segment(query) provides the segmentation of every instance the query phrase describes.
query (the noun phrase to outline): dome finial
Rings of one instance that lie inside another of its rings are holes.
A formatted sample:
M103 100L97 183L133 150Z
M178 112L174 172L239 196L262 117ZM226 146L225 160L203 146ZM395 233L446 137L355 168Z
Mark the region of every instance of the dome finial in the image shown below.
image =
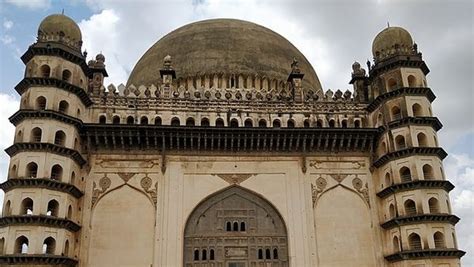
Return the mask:
M391 27L390 26L389 21L387 21L387 28Z

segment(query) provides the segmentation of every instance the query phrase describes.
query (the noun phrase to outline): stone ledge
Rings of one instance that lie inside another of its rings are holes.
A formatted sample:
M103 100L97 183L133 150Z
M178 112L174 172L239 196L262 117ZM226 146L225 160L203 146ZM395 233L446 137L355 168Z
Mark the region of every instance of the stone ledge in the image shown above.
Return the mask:
M9 191L16 188L43 188L51 190L59 191L67 193L77 198L80 198L85 194L73 185L66 183L61 182L47 178L12 178L0 184L0 188L5 192Z
M9 119L12 124L16 126L26 118L48 118L60 121L65 123L74 125L76 128L80 129L82 126L82 121L76 118L57 111L51 110L37 110L25 109L21 109L12 115Z
M442 222L449 223L454 225L461 219L455 215L447 214L418 214L416 215L406 216L402 216L394 218L381 224L381 227L385 229L389 229L400 226L405 225L415 224L422 223L429 223Z
M435 249L415 250L411 250L403 251L389 255L385 256L385 259L390 262L394 262L406 260L414 260L428 258L460 258L465 255L466 252L459 250L455 249L451 249L445 248L447 249Z
M12 254L8 255L0 255L0 264L3 265L49 265L70 266L77 266L78 262L77 260L68 257L55 255L41 254Z
M58 155L65 156L69 157L82 167L86 162L86 161L78 151L65 147L50 143L46 143L42 142L43 143L16 143L6 149L5 150L7 154L11 157L22 151L35 152L49 152L54 153Z
M61 228L66 229L72 232L76 232L80 230L81 226L71 220L62 218L44 215L16 215L14 216L5 216L0 218L0 227L5 227L15 225L36 225L57 228Z
M430 102L433 102L436 97L435 96L431 89L427 87L403 87L380 95L369 104L366 108L368 112L372 112L381 104L385 101L394 98L406 95L419 95L426 96Z
M390 161L415 155L431 155L438 156L442 161L447 155L443 148L439 147L410 147L412 148L407 148L388 153L384 155L378 159L373 162L373 167L377 168L382 166Z
M377 193L377 197L384 198L395 193L404 191L420 189L425 189L434 188L443 189L448 192L454 189L454 185L450 182L446 180L416 180L418 181L413 181L402 183L392 185L388 187Z
M384 130L397 128L400 127L408 125L427 125L432 127L435 131L439 131L443 126L442 124L437 117L405 117L398 120L393 121L388 123L388 127L384 127Z

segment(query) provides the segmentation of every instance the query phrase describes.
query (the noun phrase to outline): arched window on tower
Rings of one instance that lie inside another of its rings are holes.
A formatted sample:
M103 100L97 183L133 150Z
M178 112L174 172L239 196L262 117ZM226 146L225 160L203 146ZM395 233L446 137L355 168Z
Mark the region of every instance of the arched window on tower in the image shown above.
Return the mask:
M228 232L232 231L232 223L228 221L226 223L226 231L230 231Z
M33 213L33 201L32 199L27 197L28 198L23 199L21 203L21 206L20 215L32 215Z
M401 111L399 107L398 106L394 106L393 108L392 106L391 112L392 116L392 120L400 120L402 116L401 115Z
M329 122L329 127L331 128L335 128L336 124L336 123L334 119L330 119Z
M387 187L392 185L392 181L390 173L386 173L385 178L385 186Z
M391 91L397 89L398 86L397 82L395 78L390 78L387 83L387 84L389 91Z
M72 74L71 73L70 71L66 69L67 70L63 70L62 75L62 80L67 82L70 83Z
M233 225L233 231L239 231L239 226L238 222L234 222Z
M202 256L201 260L205 261L206 259L207 261L207 251L208 250L204 249L202 251Z
M392 204L390 204L389 209L389 215L391 219L396 217L396 213L395 206Z
M157 116L156 118L155 116L154 124L157 125L162 125L162 121L161 117Z
M399 252L400 250L399 240L397 236L394 236L393 241L393 251L395 252Z
M359 120L354 120L354 128L361 128L361 121Z
M316 127L318 128L322 128L323 126L323 121L320 119L318 119L316 123Z
M400 170L400 174L401 182L410 182L412 181L411 172L409 168L407 167L402 167Z
M408 216L412 215L416 215L417 214L416 205L414 201L410 199L409 199L404 202L405 214Z
M430 213L440 213L439 205L439 201L434 197L431 197L428 201L429 209Z
M148 125L148 117L144 116L142 116L140 120L140 124L143 125Z
M11 203L9 199L8 202L7 200L4 207L3 214L4 216L8 216L11 215Z
M397 137L396 135L395 142L397 146L397 150L405 149L406 147L405 137L402 135L398 135Z
M211 261L215 260L215 254L214 249L210 249L209 257L209 261L210 259Z
M171 119L171 126L180 126L180 122L179 118L175 117Z
M414 233L411 233L408 238L409 246L410 250L420 250L422 249L422 245L420 236L418 234Z
M64 248L63 255L67 257L69 256L69 242L67 239L65 242Z
M434 173L433 168L428 164L424 164L422 168L424 181L425 180L433 180L434 178Z
M67 216L66 214L66 219L72 220L73 212L72 207L70 204L68 207Z
M63 180L62 179L63 173L63 169L58 163L51 168L51 179L59 181Z
M343 128L347 128L347 120L342 120L341 123L341 127Z
M310 128L310 123L308 119L305 119L303 123L304 128Z
M44 78L49 78L51 74L51 70L49 66L45 64L40 67L41 77Z
M280 120L276 119L274 120L273 121L273 128L280 128L281 126Z
M21 236L17 238L15 242L15 248L14 253L17 254L24 254L28 253L28 249L29 243L28 239L24 236Z
M59 112L67 114L69 107L69 105L67 101L63 100L59 102L58 110Z
M249 118L245 120L244 125L245 127L249 128L253 127L253 123L252 119Z
M52 199L54 200L50 200L48 203L46 215L56 217L58 216L59 204L56 200Z
M55 253L55 249L56 243L55 239L51 237L49 237L45 239L43 243L42 252L44 254L53 254Z
M102 124L106 124L106 116L105 115L101 115L100 117L99 115L99 123Z
M263 259L263 249L259 248L261 249L258 249L258 258L259 260Z
M239 127L239 123L237 119L233 118L230 122L230 127L233 128L237 128Z
M295 124L294 120L291 119L287 121L287 128L295 128Z
M131 125L135 123L135 120L133 116L128 116L127 119L127 124Z
M35 108L38 110L45 110L46 108L46 104L47 102L45 97L41 96L39 96L36 100L36 104Z
M219 118L217 118L216 121L215 126L218 127L224 127L224 123L223 119Z
M265 251L265 259L271 259L271 253L270 249L267 248Z
M444 234L438 231L433 236L435 247L435 248L439 249L443 248L447 248L446 247L445 241Z
M240 231L241 231L245 232L246 230L246 226L245 222L241 222L240 225Z
M422 107L420 104L416 103L412 105L412 110L414 118L415 117L419 117L423 116L423 112Z
M42 130L38 127L36 127L32 129L31 134L30 141L33 143L38 143L42 141Z
M275 248L273 250L273 259L278 259L279 258L278 254L278 250L279 249Z
M5 251L5 238L1 237L3 238L0 238L0 255L4 255L5 254L4 249Z
M210 126L210 123L208 118L202 118L201 120L201 124L199 125L206 127Z
M199 253L200 255L199 250L195 249L197 250L194 250L194 259L193 257L194 261L198 261L199 259Z
M60 130L55 133L54 145L55 144L60 146L64 146L65 144L65 140L66 136L64 132Z
M195 126L195 122L194 118L190 117L188 118L187 118L186 122L186 126Z
M265 128L267 127L267 123L265 119L260 119L258 123L259 127L261 128Z
M26 177L29 178L37 178L38 166L36 163L32 162L30 162L26 167Z
M420 147L428 147L427 138L425 134L420 132L420 133L417 134L417 139L419 148Z
M408 79L408 86L411 87L418 87L417 81L415 76L411 75L409 75L407 81Z
M120 117L116 115L116 116L113 117L112 123L115 124L120 124Z

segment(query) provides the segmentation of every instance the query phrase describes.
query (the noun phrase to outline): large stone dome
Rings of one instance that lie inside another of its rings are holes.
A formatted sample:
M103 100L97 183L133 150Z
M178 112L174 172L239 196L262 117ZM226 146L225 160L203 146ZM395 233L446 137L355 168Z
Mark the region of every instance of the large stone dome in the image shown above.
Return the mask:
M176 71L177 77L190 77L201 74L230 74L257 75L280 81L286 81L291 70L291 64L294 57L299 63L299 67L304 74L303 87L321 93L321 86L315 71L302 53L285 38L269 29L253 23L234 19L212 19L188 24L166 35L157 42L143 55L134 68L127 83L137 86L155 84L159 78L159 69L163 67L163 58L167 55L171 55L173 67Z
M379 33L378 33L373 42L372 47L372 52L374 57L377 58L381 56L389 54L393 54L397 49L400 50L410 51L413 45L413 41L411 36L409 32L405 29L401 27L388 27Z
M82 36L81 31L79 27L76 22L69 17L62 14L53 14L44 18L40 24L38 28L38 39L41 41L55 41L59 42L64 43L72 47L80 50L82 43Z

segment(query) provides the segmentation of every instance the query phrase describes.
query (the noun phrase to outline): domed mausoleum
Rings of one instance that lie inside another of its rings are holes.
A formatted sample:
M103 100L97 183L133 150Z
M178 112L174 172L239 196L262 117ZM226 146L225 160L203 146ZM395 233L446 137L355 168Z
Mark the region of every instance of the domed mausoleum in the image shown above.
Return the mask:
M430 107L436 96L425 80L429 70L409 32L401 27L387 27L374 38L372 49L374 59L364 68L356 61L349 76L352 89L324 91L313 67L297 48L276 32L250 22L231 19L213 19L188 24L162 37L139 59L125 85L103 84L108 75L106 53L90 57L82 49L82 34L77 24L66 15L50 15L39 24L37 40L21 57L26 67L24 77L15 88L21 98L19 110L9 118L15 129L14 143L5 150L10 157L8 178L0 187L5 193L3 212L0 218L0 266L62 266L113 267L117 266L250 267L376 266L399 267L417 266L458 267L465 252L457 248L455 226L460 219L451 213L449 193L454 187L445 177L442 161L447 155L438 143L437 132L442 126Z

